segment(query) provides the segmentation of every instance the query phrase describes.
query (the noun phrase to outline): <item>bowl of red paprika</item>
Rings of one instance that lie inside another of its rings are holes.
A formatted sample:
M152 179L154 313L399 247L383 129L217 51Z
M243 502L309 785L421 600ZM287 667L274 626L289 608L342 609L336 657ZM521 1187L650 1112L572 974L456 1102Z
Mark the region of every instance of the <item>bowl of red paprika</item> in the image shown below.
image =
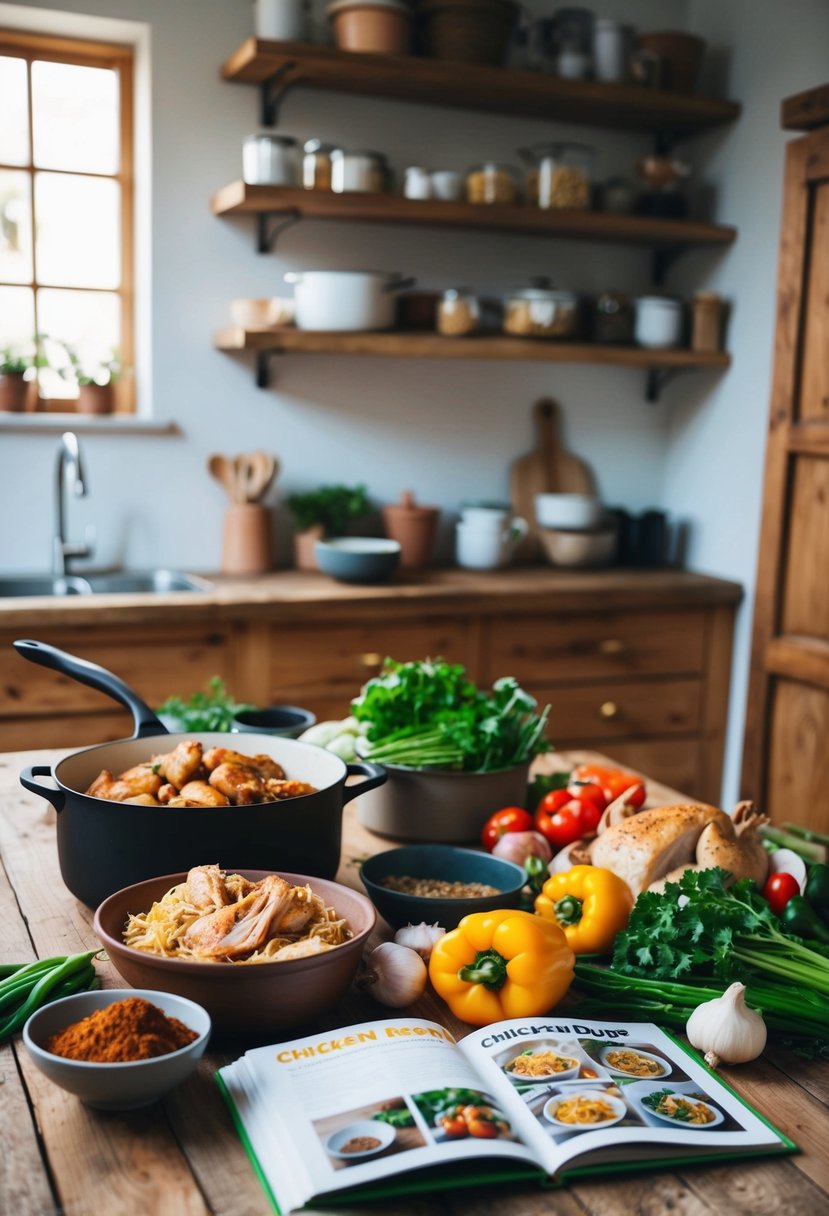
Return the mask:
M148 1105L182 1082L194 1071L209 1041L211 1020L205 1008L190 1000L170 993L133 988L87 991L56 1000L34 1013L23 1027L23 1041L34 1064L55 1084L71 1093L87 1105L104 1110L128 1110Z

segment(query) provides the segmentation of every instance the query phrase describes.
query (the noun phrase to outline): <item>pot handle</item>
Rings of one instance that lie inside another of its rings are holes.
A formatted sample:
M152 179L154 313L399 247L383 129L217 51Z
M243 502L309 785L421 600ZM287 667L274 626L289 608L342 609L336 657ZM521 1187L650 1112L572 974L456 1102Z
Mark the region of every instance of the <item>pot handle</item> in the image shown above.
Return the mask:
M21 772L19 778L21 785L28 790L47 799L58 813L63 809L65 795L62 789L44 785L35 780L35 776L47 776L54 780L50 765L34 765L26 768Z
M383 291L388 292L392 292L409 288L415 285L417 281L416 276L404 276L396 275L383 287Z
M49 644L34 640L14 640L13 646L22 657L32 662L65 675L111 697L129 709L133 717L135 738L144 738L168 733L166 728L146 703L121 679L101 666L73 655Z
M348 763L346 767L348 776L363 775L368 779L358 784L343 787L343 804L385 783L388 779L387 770L382 766L365 760Z

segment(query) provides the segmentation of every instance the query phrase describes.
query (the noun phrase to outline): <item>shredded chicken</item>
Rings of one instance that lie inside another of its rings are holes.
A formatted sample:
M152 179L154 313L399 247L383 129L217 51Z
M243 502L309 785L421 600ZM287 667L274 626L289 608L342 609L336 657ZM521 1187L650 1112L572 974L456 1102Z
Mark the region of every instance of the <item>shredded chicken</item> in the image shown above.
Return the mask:
M249 953L259 948L273 931L288 933L300 932L315 913L309 902L303 904L297 900L295 891L288 882L276 875L269 875L258 883L254 889L240 901L204 915L189 926L183 937L183 945L201 954L216 958L231 957Z

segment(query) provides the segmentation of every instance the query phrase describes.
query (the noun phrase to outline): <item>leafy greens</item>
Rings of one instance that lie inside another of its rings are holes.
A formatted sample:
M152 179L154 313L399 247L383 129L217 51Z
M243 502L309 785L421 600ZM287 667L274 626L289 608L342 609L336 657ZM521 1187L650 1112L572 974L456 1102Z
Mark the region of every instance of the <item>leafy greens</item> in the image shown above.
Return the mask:
M237 703L227 691L220 676L213 676L208 682L206 691L195 691L186 701L179 696L171 696L155 711L160 714L164 714L175 720L177 727L183 731L231 731L235 714L255 708L250 704Z

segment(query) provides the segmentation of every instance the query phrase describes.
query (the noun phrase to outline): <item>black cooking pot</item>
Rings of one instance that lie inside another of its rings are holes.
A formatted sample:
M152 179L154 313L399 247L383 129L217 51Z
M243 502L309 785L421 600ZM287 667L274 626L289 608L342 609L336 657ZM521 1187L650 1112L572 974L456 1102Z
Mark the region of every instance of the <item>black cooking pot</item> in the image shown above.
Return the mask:
M384 768L366 761L346 764L331 752L296 740L264 734L237 735L219 732L171 733L130 687L106 669L39 641L19 640L13 643L21 657L71 677L113 697L132 712L136 729L133 738L90 747L67 756L54 767L34 764L19 775L23 787L48 799L57 812L57 841L61 876L71 892L91 908L122 887L160 875L185 871L196 865L216 863L226 870L259 869L286 871L327 878L335 876L340 857L342 809L345 802L386 782ZM277 802L216 808L145 806L109 801L83 793L103 768L116 775L186 740L196 740L205 747L226 747L248 754L265 753L282 765L288 778L313 784L315 793ZM345 787L347 776L364 774L366 781ZM55 786L42 784L37 777L50 777Z

